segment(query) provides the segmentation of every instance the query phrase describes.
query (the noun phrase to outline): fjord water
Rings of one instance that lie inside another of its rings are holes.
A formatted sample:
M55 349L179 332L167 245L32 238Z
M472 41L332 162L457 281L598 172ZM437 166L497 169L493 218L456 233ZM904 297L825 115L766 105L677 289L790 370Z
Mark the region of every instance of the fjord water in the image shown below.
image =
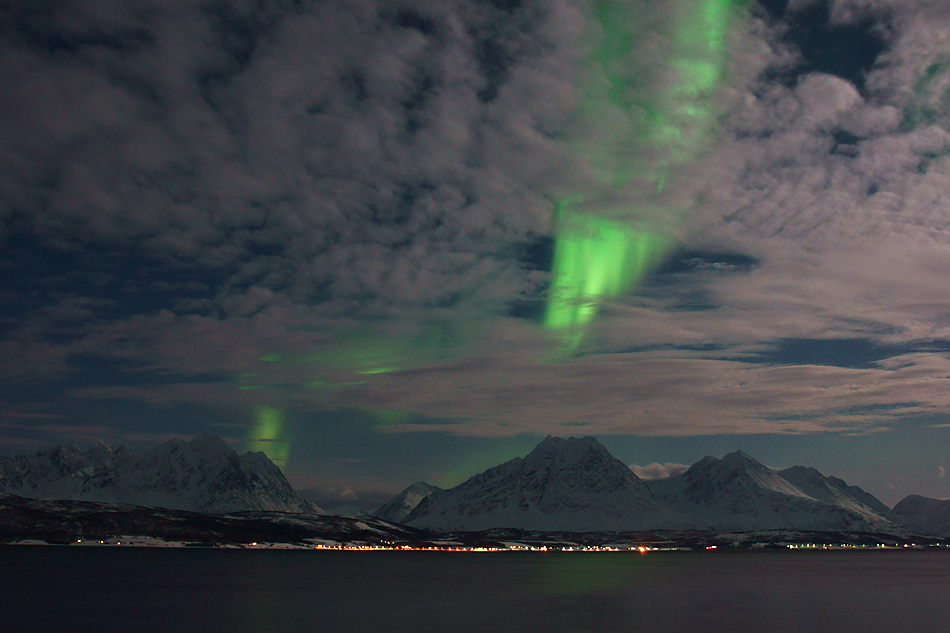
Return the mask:
M162 631L285 632L388 631L438 632L501 631L659 631L808 632L942 631L950 619L950 551L811 551L603 553L557 552L361 552L0 546L0 628L6 631Z

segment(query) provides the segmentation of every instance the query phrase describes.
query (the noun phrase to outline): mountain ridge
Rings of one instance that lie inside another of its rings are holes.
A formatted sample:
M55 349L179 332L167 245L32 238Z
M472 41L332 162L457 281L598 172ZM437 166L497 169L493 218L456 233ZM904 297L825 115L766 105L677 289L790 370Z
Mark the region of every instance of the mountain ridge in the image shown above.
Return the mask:
M115 449L102 442L96 442L87 452L75 447L58 446L35 454L0 459L0 492L32 498L120 503L210 513L260 510L311 513L323 513L320 509L300 497L289 484L281 471L262 453L237 454L217 435L206 431L189 441L176 438L136 455L123 445Z
M935 499L918 495L909 495L893 507L893 512L900 517L913 528L922 531L923 533L946 537L950 536L950 500Z
M476 530L503 528L594 531L684 529L756 530L761 529L848 530L900 531L904 529L895 515L870 494L839 479L825 477L815 470L788 469L789 475L815 494L810 493L740 450L719 459L708 455L681 474L661 480L643 481L592 437L562 439L549 436L524 458L516 458L478 474L455 487L426 496L402 521L407 525L441 531Z
M406 519L415 508L431 494L444 491L443 489L419 480L399 493L389 501L373 511L371 515L377 518L398 523Z
M549 436L524 458L516 458L477 475L451 489L427 496L404 520L406 525L439 530L479 530L497 527L586 531L595 523L606 530L616 530L633 525L624 518L645 509L655 510L655 500L646 485L624 464L615 458L594 438L564 439Z

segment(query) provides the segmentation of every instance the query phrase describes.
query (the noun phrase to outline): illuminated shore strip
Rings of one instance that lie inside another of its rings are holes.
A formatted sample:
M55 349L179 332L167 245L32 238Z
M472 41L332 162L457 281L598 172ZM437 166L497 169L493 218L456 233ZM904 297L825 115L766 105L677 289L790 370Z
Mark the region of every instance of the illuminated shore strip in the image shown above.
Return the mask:
M623 552L629 553L721 551L725 552L773 550L834 551L856 551L950 549L950 540L934 536L939 542L904 542L832 543L769 541L754 541L742 543L724 542L711 545L696 544L686 545L649 545L636 543L603 545L556 544L548 545L532 545L524 543L510 542L500 546L468 546L452 544L413 545L390 543L368 544L261 542L239 543L216 543L181 541L167 541L158 537L126 536L98 539L78 539L74 541L52 543L39 539L23 539L2 544L7 546L26 545L100 547L228 549L295 550L363 552L382 551L471 552Z
M543 545L539 547L529 545L505 547L441 547L437 546L417 547L406 545L315 545L312 549L355 552L377 551L402 552L637 552L642 554L647 552L680 551L687 549L680 547L647 547L642 545L626 547L614 546L571 546L563 547Z

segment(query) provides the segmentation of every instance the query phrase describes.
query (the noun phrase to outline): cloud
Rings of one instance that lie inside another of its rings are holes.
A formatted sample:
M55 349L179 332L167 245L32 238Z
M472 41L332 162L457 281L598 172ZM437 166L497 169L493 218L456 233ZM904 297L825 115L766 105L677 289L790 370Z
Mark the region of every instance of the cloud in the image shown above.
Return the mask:
M368 307L441 304L480 293L495 301L517 293L526 282L491 260L533 233L545 231L551 215L544 182L563 172L564 150L553 138L576 101L571 76L583 20L571 2L527 3L514 15L485 3L355 2L185 2L64 2L48 15L17 4L0 52L4 90L0 105L6 124L0 136L0 186L7 225L55 247L128 249L166 265L224 270L227 279L216 301L219 310L243 309L250 293L285 292L297 303L368 300Z
M673 210L684 248L746 255L757 263L741 269L702 267L655 278L604 308L577 351L558 355L555 342L531 322L503 316L514 299L543 302L547 270L523 259L526 245L551 245L554 197L592 185L583 144L599 137L576 122L592 25L577 2L254 2L100 2L63 1L47 14L22 3L8 10L0 45L0 223L8 278L24 279L2 295L17 313L3 322L0 371L9 385L75 378L92 362L121 364L137 381L74 384L63 392L82 399L247 408L266 396L300 408L370 407L419 413L435 421L387 429L490 435L537 433L659 434L869 432L906 416L947 411L948 360L939 343L950 340L944 296L950 257L950 219L944 211L950 186L950 113L943 104L950 81L945 39L950 16L932 3L834 1L832 17L842 23L873 17L887 32L887 50L871 64L864 86L826 71L790 76L803 57L778 23L751 14L730 37L732 56L725 83L711 97L722 114L693 159L671 168L671 187L662 195L632 186L617 193L618 200L656 203L624 206L627 220ZM896 352L867 368L763 364L762 354L796 338L869 341ZM641 52L669 45L660 16L644 25L631 73L655 61ZM600 122L608 131L635 124L628 114ZM399 371L368 375L368 364Z
M697 358L697 354L656 352L586 358L559 364L506 364L496 359L456 364L443 363L430 368L377 376L374 380L320 395L323 401L339 406L370 406L377 409L411 411L428 417L430 422L389 425L388 431L444 431L467 435L503 436L518 433L663 435L846 432L867 433L886 427L902 416L925 414L948 410L944 379L950 369L945 358L940 360L929 354L890 360L884 369L859 369L825 366L779 366Z
M636 475L642 479L651 480L663 479L681 474L688 470L689 466L677 463L653 463L645 466L631 465L630 468Z
M88 355L181 375L240 371L260 356L288 351L320 353L344 332L369 330L376 338L436 338L447 329L474 334L513 300L537 294L545 276L518 261L524 245L551 231L551 190L568 172L570 151L557 137L577 103L576 74L586 20L575 2L525 2L514 8L463 0L448 3L402 2L112 2L63 2L47 13L21 3L9 8L0 45L0 198L0 237L6 237L4 265L18 286L6 295L17 309L0 342L3 375L16 381L70 376Z
M937 470L937 478L940 479L944 478L946 475L946 471L944 467L940 466Z

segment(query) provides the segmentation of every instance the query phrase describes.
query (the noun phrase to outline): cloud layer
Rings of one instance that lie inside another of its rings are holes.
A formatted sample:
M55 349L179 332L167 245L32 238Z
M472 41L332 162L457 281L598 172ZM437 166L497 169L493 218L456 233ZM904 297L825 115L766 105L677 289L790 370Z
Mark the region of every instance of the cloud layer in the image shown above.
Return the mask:
M828 11L816 32L843 33L883 50L838 72L799 36L794 12L778 16L757 5L742 11L729 38L729 73L709 104L721 115L694 159L674 167L664 196L624 190L627 202L645 198L680 217L681 248L644 286L604 308L577 352L567 356L531 319L513 317L512 304L543 305L558 196L591 185L580 144L600 137L578 125L592 43L600 36L585 1L449 2L347 0L292 2L76 0L43 11L24 1L0 9L0 239L4 239L0 374L8 385L61 384L60 397L242 410L261 402L308 410L348 407L419 414L385 428L496 436L529 433L665 434L871 432L910 416L946 414L950 307L943 298L950 261L950 107L950 13L931 3L859 0L790 3L790 11ZM781 352L798 341L860 341L884 352L868 363L786 361ZM669 36L665 13L643 13L631 59L646 64ZM48 410L0 392L6 420L48 415ZM626 219L641 219L653 212L639 207ZM610 120L611 131L632 122Z

